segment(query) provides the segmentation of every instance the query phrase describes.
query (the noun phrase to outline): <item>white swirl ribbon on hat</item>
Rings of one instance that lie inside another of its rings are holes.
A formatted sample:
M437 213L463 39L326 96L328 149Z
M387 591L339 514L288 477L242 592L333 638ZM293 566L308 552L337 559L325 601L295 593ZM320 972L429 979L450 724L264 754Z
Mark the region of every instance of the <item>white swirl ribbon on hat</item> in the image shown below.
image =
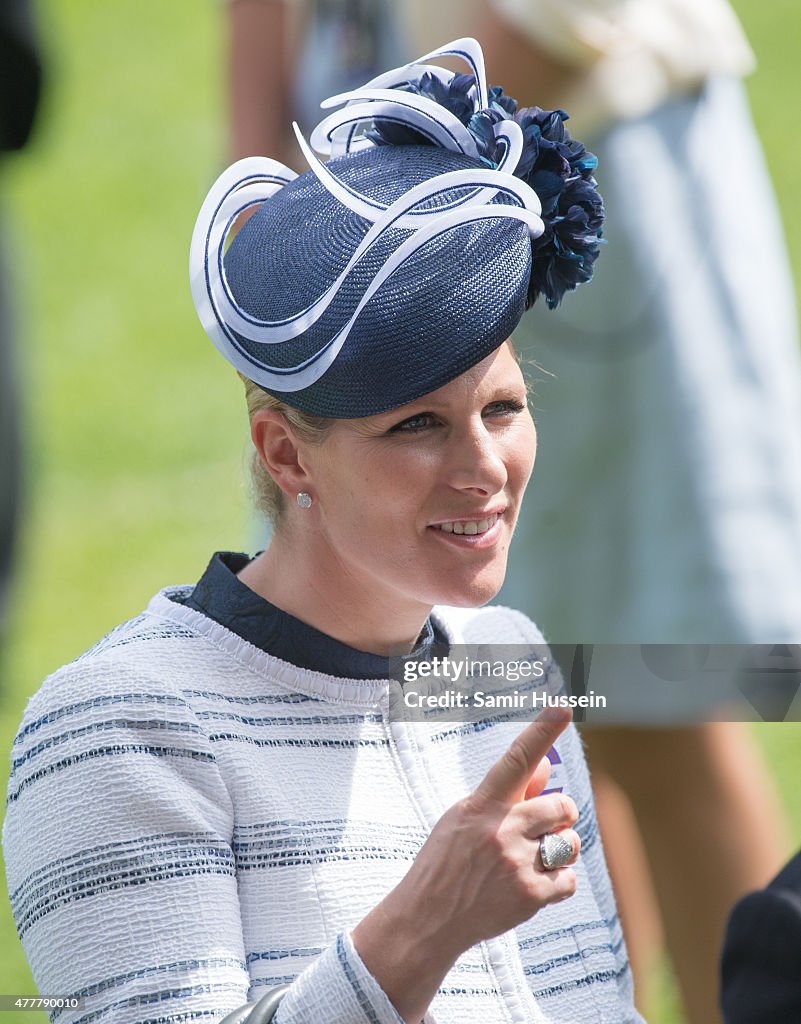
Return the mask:
M319 182L337 201L372 224L337 279L310 305L287 318L268 322L249 315L235 300L227 282L223 262L226 240L237 218L248 209L267 200L298 175L270 158L252 157L239 161L222 173L209 192L196 221L190 251L190 277L194 304L204 329L220 352L235 368L265 388L285 392L300 391L317 381L334 362L361 311L387 278L433 238L462 225L482 219L513 219L523 222L535 239L544 232L539 198L531 188L513 174L523 149L522 131L514 121L504 120L495 125L496 136L505 146L498 169L477 167L443 173L413 187L389 206L380 203L341 181L314 153L295 125L300 147ZM444 69L424 66L421 62L437 56L457 55L467 60L476 78L474 109L482 109L487 101L483 56L476 40L460 39L428 54L417 62L388 72L359 89L329 99L323 107L345 103L343 110L324 119L311 135L312 146L320 152L347 152L374 145L369 139L355 133L358 126L377 118L396 121L423 133L440 147L478 159L474 140L461 121L433 100L384 87L408 81L415 69L423 68L447 83L454 75ZM294 366L282 367L262 362L246 349L240 338L262 344L281 344L301 336L321 318L358 262L387 230L401 228L414 232L399 245L370 282L349 319L316 353ZM447 195L449 202L432 208L429 201ZM489 205L499 194L509 198L510 203Z
M435 65L426 65L423 61L441 56L455 56L465 60L471 69L476 80L473 99L474 111L485 108L488 103L488 96L483 55L480 45L474 38L465 37L444 45L409 64L383 73L365 84L359 92L377 89L390 89L428 73L446 85L455 77L455 73ZM318 152L335 156L373 145L370 140L357 133L358 121L349 121L335 130L332 122L324 122L327 130L315 129L311 138L313 148ZM468 142L463 133L470 134L458 120L454 130L468 148L462 151L475 151L475 145L471 136ZM332 97L320 103L323 109L338 105L343 97ZM439 116L444 115L452 116L438 104L434 104ZM431 125L419 123L416 129L424 132Z
M369 221L376 221L379 215L386 210L387 206L358 191L335 176L325 163L319 160L303 136L295 122L293 127L298 142L310 168L329 192L352 210ZM514 171L522 154L524 140L522 130L516 122L504 120L495 125L495 138L505 143L504 153L496 171ZM485 189L480 192L474 191L434 210L416 210L395 223L395 228L414 229L419 226L422 218L435 216L445 210L469 203L491 201L497 194L498 189Z

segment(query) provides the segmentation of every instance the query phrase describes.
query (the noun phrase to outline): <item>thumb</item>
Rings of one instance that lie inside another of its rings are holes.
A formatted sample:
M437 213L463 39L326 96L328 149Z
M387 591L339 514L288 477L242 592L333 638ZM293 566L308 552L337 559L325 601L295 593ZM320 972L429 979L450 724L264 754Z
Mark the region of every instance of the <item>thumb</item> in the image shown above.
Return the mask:
M501 757L489 770L475 791L476 795L486 800L516 803L523 799L531 777L557 738L572 720L572 712L567 708L547 708L516 737Z

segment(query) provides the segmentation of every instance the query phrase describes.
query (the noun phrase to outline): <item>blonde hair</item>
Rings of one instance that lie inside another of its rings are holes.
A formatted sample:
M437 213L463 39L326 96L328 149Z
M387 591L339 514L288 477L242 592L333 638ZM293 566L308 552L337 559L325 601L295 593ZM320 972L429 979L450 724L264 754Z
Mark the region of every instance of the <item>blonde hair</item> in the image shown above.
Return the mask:
M263 410L273 410L279 412L286 420L293 434L301 441L312 444L319 444L334 420L307 413L290 406L266 392L251 380L240 373L244 385L248 414L251 421L256 412ZM252 497L255 505L277 528L286 506L286 496L273 478L264 464L258 451L254 450L251 456L250 472Z

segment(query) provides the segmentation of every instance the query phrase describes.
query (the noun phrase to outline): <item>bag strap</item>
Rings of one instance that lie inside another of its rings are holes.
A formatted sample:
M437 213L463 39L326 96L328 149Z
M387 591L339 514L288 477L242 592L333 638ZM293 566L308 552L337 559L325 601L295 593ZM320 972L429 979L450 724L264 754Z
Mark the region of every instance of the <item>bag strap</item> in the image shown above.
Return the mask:
M288 983L274 988L255 1003L251 1002L247 1003L228 1014L219 1024L270 1024L284 995L289 987Z

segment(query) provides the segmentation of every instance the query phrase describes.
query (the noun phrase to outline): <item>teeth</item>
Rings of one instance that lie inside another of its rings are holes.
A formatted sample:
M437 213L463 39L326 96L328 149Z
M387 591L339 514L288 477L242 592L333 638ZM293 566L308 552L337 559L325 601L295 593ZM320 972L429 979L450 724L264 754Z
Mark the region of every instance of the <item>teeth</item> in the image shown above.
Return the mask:
M439 524L439 528L445 532L461 535L479 535L485 533L494 525L498 517L496 513L487 518L477 521L473 520L469 521L455 521Z

